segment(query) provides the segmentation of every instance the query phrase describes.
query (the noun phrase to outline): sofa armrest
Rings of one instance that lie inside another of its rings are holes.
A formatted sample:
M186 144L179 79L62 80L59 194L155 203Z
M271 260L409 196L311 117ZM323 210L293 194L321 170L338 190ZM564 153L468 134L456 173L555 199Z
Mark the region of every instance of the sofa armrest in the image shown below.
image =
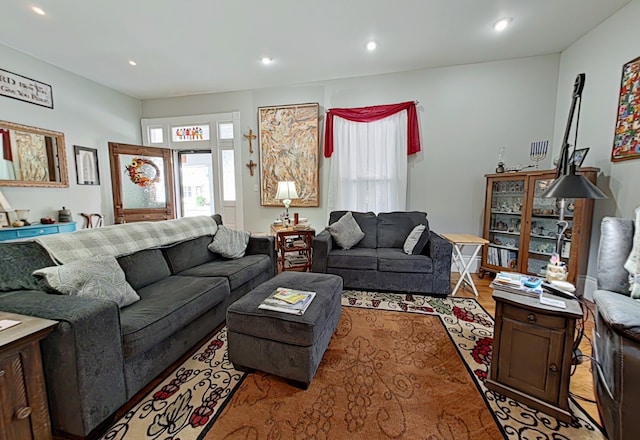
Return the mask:
M275 237L271 236L251 236L246 250L246 254L249 255L263 254L269 256L272 262L272 268L271 277L275 276L277 269L277 260L275 248Z
M627 296L614 292L602 290L596 290L593 295L597 311L602 318L603 322L625 338L632 340L636 343L640 343L640 302Z
M17 291L0 294L0 310L59 321L55 328L41 343L42 354L53 429L81 436L86 435L127 401L123 364L122 342L118 307L116 302L82 297L48 294L41 291Z
M312 258L312 272L323 273L327 272L328 255L333 248L333 239L329 231L324 230L314 237L312 244L313 253Z
M430 231L430 237L429 241L423 250L423 254L431 257L433 264L433 285L434 293L449 294L451 290L451 270L453 245L441 235L433 231Z

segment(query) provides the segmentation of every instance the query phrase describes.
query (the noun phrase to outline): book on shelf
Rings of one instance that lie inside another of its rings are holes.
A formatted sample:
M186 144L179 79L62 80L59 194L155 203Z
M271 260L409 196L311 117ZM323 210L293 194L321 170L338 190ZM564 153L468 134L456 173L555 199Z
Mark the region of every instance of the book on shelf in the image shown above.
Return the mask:
M508 292L521 294L533 297L539 298L542 291L543 278L512 272L498 272L489 287L496 289L503 290Z
M305 291L287 288L283 287L279 287L262 302L258 307L259 309L275 311L298 315L303 315L315 297L316 293L312 291Z

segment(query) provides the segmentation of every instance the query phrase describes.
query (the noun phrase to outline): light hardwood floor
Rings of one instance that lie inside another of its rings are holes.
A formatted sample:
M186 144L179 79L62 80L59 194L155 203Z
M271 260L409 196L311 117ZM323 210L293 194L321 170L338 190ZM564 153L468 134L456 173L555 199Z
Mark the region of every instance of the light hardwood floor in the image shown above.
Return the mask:
M576 367L570 381L570 391L582 408L597 422L601 423L596 404L582 400L580 396L590 400L595 400L590 360L585 358L583 362ZM492 298L492 290L489 286L493 278L487 273L482 279L476 274L473 275L479 294L478 301L493 317L495 313L495 302ZM593 318L593 314L589 313L588 319L585 320L584 333L580 346L580 350L586 355L591 355L591 346L588 338L591 338L594 324ZM474 294L470 288L460 288L456 294L456 297L469 297L473 298ZM452 276L452 289L458 279L458 274L454 273Z

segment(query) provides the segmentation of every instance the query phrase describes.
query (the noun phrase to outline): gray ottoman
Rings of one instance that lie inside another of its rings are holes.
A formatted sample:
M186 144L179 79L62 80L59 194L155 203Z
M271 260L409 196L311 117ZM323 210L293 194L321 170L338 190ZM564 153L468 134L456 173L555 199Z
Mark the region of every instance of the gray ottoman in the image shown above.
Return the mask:
M310 384L330 340L338 324L341 314L342 278L336 275L304 272L284 272L257 287L230 306L227 311L228 351L230 361L239 369L255 369L292 380L304 389ZM279 312L257 309L263 300L278 287L285 287L308 291L315 291L316 295L306 312L301 316Z

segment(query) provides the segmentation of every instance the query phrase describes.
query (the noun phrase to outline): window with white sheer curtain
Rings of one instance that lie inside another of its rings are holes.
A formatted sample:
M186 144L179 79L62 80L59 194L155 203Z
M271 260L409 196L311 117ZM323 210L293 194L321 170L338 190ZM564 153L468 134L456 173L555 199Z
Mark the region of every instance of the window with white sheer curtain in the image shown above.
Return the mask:
M336 210L369 211L376 212L401 211L406 209L407 167L407 111L401 111L388 117L372 122L355 122L335 116L333 131L335 149L331 158L328 203L329 212Z

